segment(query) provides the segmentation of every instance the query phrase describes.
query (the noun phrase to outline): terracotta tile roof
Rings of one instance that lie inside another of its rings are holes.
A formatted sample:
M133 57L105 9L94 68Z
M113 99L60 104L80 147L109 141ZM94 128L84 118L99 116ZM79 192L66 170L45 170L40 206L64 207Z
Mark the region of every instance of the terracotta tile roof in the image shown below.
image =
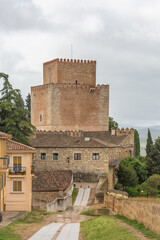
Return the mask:
M9 138L9 139L13 137L9 134L2 132L0 132L0 137L2 137Z
M8 151L18 151L16 150L23 151L35 151L35 149L29 146L25 145L21 143L19 143L15 141L11 140L7 140L7 144L6 149Z
M123 136L111 135L109 131L105 131L103 132L85 132L84 131L83 136L78 137L72 136L68 136L67 133L63 132L37 132L35 136L32 138L30 140L31 145L36 148L41 148L45 147L50 148L48 147L55 148L63 148L61 147L70 148L98 148L115 147L122 143L125 140L126 136ZM86 141L85 138L89 138L89 141Z
M72 171L68 170L59 170L55 171L39 171L35 172L35 177L32 182L32 190L35 192L45 192L56 191L60 191L58 190L64 191L70 186L72 179Z

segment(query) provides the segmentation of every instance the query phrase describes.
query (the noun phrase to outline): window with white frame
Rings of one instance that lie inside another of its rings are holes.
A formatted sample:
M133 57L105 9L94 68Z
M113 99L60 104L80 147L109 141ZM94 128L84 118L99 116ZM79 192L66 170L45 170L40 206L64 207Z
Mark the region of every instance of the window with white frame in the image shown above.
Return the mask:
M22 181L13 181L13 192L22 192Z

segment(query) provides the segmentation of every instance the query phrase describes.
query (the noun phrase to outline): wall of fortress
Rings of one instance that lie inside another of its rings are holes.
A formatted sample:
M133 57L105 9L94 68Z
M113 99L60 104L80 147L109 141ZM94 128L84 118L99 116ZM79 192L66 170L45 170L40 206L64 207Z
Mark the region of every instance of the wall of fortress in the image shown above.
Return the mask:
M91 88L90 85L60 84L55 84L47 84L31 88L31 120L33 125L36 126L37 130L47 130L55 131L77 130L81 129L84 131L108 131L109 127L109 85L99 85L95 88Z
M71 83L76 84L76 80L78 84L88 84L92 86L96 86L96 61L77 60L61 59L57 59L50 61L43 64L43 84L56 83Z
M160 200L152 199L135 198L124 199L111 196L107 195L106 197L105 195L105 206L115 212L115 214L121 215L124 216L133 220L137 220L140 223L144 223L145 227L150 229L154 232L158 234L160 234Z

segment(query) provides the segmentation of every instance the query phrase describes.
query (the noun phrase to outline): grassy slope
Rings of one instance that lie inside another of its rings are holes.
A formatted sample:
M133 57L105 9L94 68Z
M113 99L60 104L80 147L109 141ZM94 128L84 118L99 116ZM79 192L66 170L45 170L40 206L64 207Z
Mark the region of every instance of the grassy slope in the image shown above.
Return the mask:
M20 219L12 223L7 226L0 229L0 240L21 240L21 237L17 234L15 234L15 230L20 229L24 229L28 227L30 227L31 224L34 224L39 223L43 221L45 215L49 215L54 213L45 212L41 212L33 211L32 212L28 214L22 219Z
M81 239L84 240L108 240L106 239L113 240L138 240L138 239L126 230L123 228L118 226L114 218L107 216L100 216L102 217L97 217L81 223Z
M75 201L78 194L78 189L74 188L72 194L72 205L73 205Z

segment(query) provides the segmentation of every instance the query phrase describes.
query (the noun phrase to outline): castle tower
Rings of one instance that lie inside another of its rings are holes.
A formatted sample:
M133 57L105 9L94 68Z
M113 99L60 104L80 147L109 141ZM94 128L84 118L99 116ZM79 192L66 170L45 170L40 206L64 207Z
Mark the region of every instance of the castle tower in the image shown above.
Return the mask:
M37 86L31 88L31 123L39 130L63 131L68 130L98 131L108 131L109 127L109 85L96 85L96 61L60 59L57 59L43 64L43 85Z

